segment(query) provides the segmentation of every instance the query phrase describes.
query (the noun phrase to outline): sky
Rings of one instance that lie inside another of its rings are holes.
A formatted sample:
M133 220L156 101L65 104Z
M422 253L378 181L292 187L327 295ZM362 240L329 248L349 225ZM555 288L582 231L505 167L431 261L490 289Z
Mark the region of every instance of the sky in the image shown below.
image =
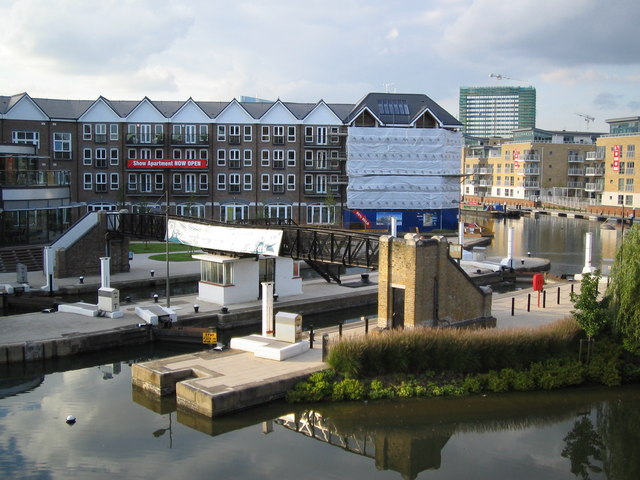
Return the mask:
M425 93L457 118L460 86L534 86L537 93L537 128L608 132L607 119L640 115L640 2L636 0L411 0L382 1L376 0L189 0L0 0L0 66L0 96L26 92L33 97L94 100L101 95L112 100L166 100L229 101L242 95L282 101L354 103L370 92Z

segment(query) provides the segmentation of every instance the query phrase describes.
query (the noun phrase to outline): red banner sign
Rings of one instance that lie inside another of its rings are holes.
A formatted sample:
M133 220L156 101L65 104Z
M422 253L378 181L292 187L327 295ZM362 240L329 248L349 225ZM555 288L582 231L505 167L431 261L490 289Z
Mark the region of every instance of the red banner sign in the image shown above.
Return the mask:
M613 171L617 172L619 171L621 154L621 145L614 145L613 148L613 166L612 164Z
M371 223L368 219L363 213L358 210L354 210L353 212L356 217L361 221L362 221L366 228L370 228Z
M514 164L515 169L518 169L519 167L519 150L514 150L513 154Z
M207 159L128 159L127 166L129 168L141 168L150 169L159 168L161 169L166 168L170 168L174 169L179 168L193 168L200 169L207 168Z

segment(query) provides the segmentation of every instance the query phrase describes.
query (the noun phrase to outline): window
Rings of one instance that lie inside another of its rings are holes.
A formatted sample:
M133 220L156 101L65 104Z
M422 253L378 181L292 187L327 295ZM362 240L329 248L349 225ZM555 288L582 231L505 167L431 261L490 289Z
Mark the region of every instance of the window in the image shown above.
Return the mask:
M21 144L32 144L39 148L39 132L35 131L12 131L12 143Z
M173 152L173 159L181 159L182 157L182 151L178 149L174 149Z
M119 190L119 173L115 172L114 173L110 173L110 189L113 190Z
M276 145L283 145L284 143L284 127L282 126L273 126L273 144Z
M624 203L624 195L618 195L617 198L617 204L619 205L623 205Z
M296 140L296 127L294 126L288 126L287 129L287 141L290 142L295 142Z
M246 167L251 167L252 165L252 150L246 148L243 152L243 165Z
M95 164L96 168L106 168L107 166L107 152L106 148L96 148L95 153ZM106 181L105 179L105 183L106 185Z
M316 193L326 193L327 191L327 176L325 175L317 175L316 178Z
M317 127L317 142L315 142L319 145L326 145L327 143L327 127Z
M264 142L268 142L270 138L270 133L269 126L262 126L261 129L261 141Z
M134 149L128 149L128 150L127 154L129 159L133 159L136 158L136 150Z
M624 191L625 179L623 178L618 178L618 186L617 190L620 191Z
M240 173L230 173L228 179L228 189L229 193L240 193L241 189Z
M305 150L305 162L304 166L308 168L312 168L314 164L314 158L313 160L314 154L313 156L314 152L311 150Z
M287 177L287 190L290 191L295 191L296 179L296 178L295 174L288 174Z
M333 224L335 220L335 207L328 206L323 204L315 204L307 206L307 224Z
M266 167L270 166L270 154L269 150L264 149L262 150L261 151L261 166Z
M149 149L140 149L139 154L139 158L142 159L150 159L151 157L151 150Z
M286 219L291 218L291 206L284 204L271 204L269 205L265 205L264 210L266 218L275 218Z
M252 139L252 126L250 125L245 125L243 128L244 136L244 140L247 141L251 141Z
M186 149L185 152L185 159L195 159L197 158L196 151L195 149Z
M632 206L633 202L633 195L626 195L625 198L625 205L630 206Z
M153 158L159 159L163 159L164 157L164 150L162 149L155 149L154 152L155 157Z
M317 163L316 168L319 169L327 169L328 165L327 160L327 152L323 150L319 150L317 153Z
M218 125L217 128L217 140L220 141L225 141L226 139L226 126L224 125Z
M217 165L220 166L225 166L226 164L226 151L222 149L218 149L220 150L217 150Z
M208 150L204 149L201 149L199 152L199 158L205 160L209 159L208 158Z
M229 151L229 168L237 169L241 169L240 150L238 149L233 149Z
M182 190L182 176L179 174L173 174L172 177L172 189L178 191Z
M295 167L296 165L296 151L294 150L288 150L287 153L287 166L290 167Z
M84 148L83 151L83 165L92 165L92 149L90 148Z
M313 127L309 126L305 127L305 143L313 143Z
M196 174L190 173L188 173L184 175L184 191L187 193L194 193L197 191Z
M110 151L110 165L114 165L114 166L119 164L119 149L117 148L111 148Z
M104 172L99 172L101 173L96 173L95 185L95 189L96 193L106 193L107 191L107 174Z
M252 190L252 174L248 173L244 173L246 174L243 174L243 190L248 191Z
M91 124L83 124L83 140L91 140L92 138L92 131Z
M221 221L226 222L237 220L240 220L248 218L249 209L247 205L235 204L229 204L220 206L220 217Z
M117 141L119 137L119 131L118 124L110 124L110 140L113 141Z
M205 206L201 204L191 203L176 205L176 211L177 215L183 216L196 217L204 217L205 213Z
M626 158L635 158L635 145L628 145L627 147Z
M628 178L626 179L625 190L627 192L633 192L634 190L634 179L632 178Z
M261 177L261 190L269 190L270 180L270 176L267 174L262 174Z
M129 173L128 176L127 186L128 190L132 191L136 191L137 189L137 175L134 173Z
M240 126L238 125L231 125L233 126L229 126L229 143L237 145L240 144Z
M304 180L304 190L308 192L313 190L313 175L305 175Z
M199 189L203 191L207 191L208 189L208 174L202 172L199 176Z
M152 175L149 173L142 173L141 175L140 173L139 184L139 191L142 193L151 193L152 191Z
M172 130L171 143L182 143L183 139L182 134L182 125L180 125L176 124L172 126Z
M53 135L53 144L54 160L71 160L72 157L71 152L71 133L55 132Z
M274 174L273 177L272 190L274 194L280 194L284 193L285 189L284 180L284 175L282 174Z
M154 137L153 142L157 144L163 143L164 139L163 125L159 124L155 124L157 125L154 125Z
M146 144L151 143L151 125L149 124L142 124L144 125L140 125L139 138L139 142L142 143Z
M106 143L107 139L106 128L106 124L96 124L95 127L95 142L98 143Z
M232 285L233 279L233 262L216 263L218 262L201 261L201 281L221 285Z
M282 150L274 150L273 153L273 168L276 169L284 169L285 165L284 158L284 151Z
M83 189L86 190L91 190L92 188L92 174L90 173L84 173L83 176Z
M217 176L217 189L220 190L226 190L226 175L223 173L219 173Z
M160 173L156 173L154 176L154 183L155 189L156 191L160 191L164 190L164 174Z
M195 144L197 139L196 130L196 126L194 125L185 125L185 143L188 144Z

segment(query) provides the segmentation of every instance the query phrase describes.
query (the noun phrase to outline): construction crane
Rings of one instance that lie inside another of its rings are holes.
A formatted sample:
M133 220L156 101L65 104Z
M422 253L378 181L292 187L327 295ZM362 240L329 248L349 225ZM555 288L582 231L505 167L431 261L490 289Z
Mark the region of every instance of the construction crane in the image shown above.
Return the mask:
M580 113L575 112L575 114L581 117L585 120L586 124L586 128L588 132L589 129L589 123L595 121L595 118L586 114Z
M491 73L490 76L490 78L495 78L498 80L506 79L511 80L529 83L527 80L522 80L509 77L501 74L497 74Z

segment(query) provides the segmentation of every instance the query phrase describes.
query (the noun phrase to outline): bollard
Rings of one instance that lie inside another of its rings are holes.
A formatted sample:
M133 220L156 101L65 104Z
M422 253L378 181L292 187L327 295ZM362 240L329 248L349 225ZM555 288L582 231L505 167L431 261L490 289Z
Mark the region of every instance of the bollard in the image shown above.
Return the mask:
M313 325L310 325L309 328L309 339L310 349L313 349L313 346L315 334Z
M362 316L361 319L362 320L364 321L365 327L365 335L369 334L368 333L369 327L369 321L368 317L364 316Z
M150 276L153 277L154 277L155 273L155 272L154 270L150 270Z
M527 312L530 312L531 299L531 295L529 292L527 302Z
M157 293L153 295L154 303L158 303L159 296Z
M199 311L199 306L198 304L194 304L193 306L195 314L196 313L200 312Z
M326 361L325 360L328 354L329 339L329 335L325 333L322 337L322 361Z
M343 329L343 323L341 320L339 323L339 337L342 337Z
M557 303L559 306L560 302L560 287L558 287L557 292Z
M543 290L543 308L546 308L546 290Z
M570 290L573 295L574 292L574 284L571 284L571 290Z
M511 306L511 316L514 316L515 302L515 297L512 297Z
M84 283L84 278L83 276L79 276L79 283L82 284Z

